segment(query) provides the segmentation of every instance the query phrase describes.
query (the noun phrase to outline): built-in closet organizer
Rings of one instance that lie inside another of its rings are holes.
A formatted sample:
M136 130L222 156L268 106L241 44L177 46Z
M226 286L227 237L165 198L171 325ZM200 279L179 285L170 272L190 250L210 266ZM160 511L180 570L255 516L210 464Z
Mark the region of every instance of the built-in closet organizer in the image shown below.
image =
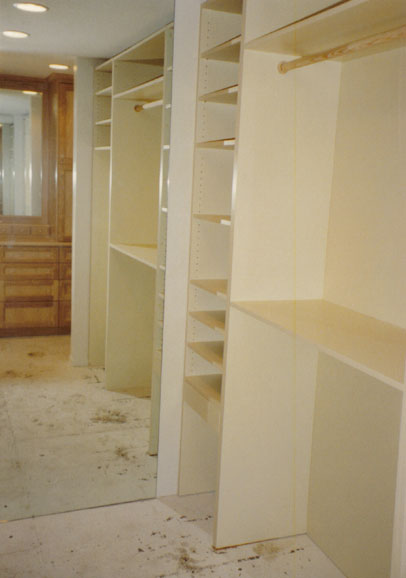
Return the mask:
M95 136L94 159L91 340L90 347L91 361L105 362L107 387L112 390L129 391L140 396L151 396L152 414L150 453L155 455L157 448L163 321L166 247L168 167L169 163L173 40L173 24L168 26L99 66L95 72ZM109 223L108 232L105 231L105 222Z
M405 45L406 4L399 0L355 0L305 3L312 14L294 11L299 3L249 0L244 4L244 32L232 219L232 252L225 348L220 402L220 377L212 379L218 402L199 391L201 373L218 374L213 356L209 372L187 361L180 486L188 492L216 489L215 547L221 547L303 533L307 533L349 578L405 578L405 448L406 274L405 262L406 170L406 50ZM198 285L221 276L217 248L212 261L199 257L205 268ZM200 348L222 349L221 342L201 333L195 339L189 327L189 338ZM197 162L196 179L208 178ZM218 309L213 306L195 307L192 296L190 310ZM187 377L191 374L197 386L190 391ZM208 9L214 3L203 5L203 27Z
M232 196L241 39L242 1L210 1L202 4L200 39L200 47L194 177L192 205L192 226L189 283L188 318L185 371L180 478L179 490L181 494L214 490L216 475L216 458L220 420L220 405L229 267L230 233Z

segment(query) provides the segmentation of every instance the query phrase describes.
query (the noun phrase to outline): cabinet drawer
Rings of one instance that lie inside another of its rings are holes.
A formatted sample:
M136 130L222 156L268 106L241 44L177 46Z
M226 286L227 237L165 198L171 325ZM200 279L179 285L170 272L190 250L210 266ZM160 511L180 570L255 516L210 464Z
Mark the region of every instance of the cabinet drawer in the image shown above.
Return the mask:
M71 302L69 301L60 301L59 304L59 321L58 323L59 327L64 328L70 328L71 322Z
M61 280L59 283L59 300L66 300L70 301L71 299L71 281L65 280Z
M15 280L33 280L37 279L56 280L58 279L58 263L20 263L2 263L0 266L0 279L17 281Z
M0 303L0 327L5 329L39 327L56 327L58 320L58 302L46 301L48 302L24 302Z
M36 247L16 247L18 246L10 247L5 246L3 249L3 260L6 262L24 262L28 263L33 262L56 262L58 259L58 247L50 247L46 246L42 247L34 246Z
M13 301L53 301L58 299L58 281L54 280L30 279L17 281L9 280L0 280L0 301L12 302Z
M70 280L71 278L71 263L67 262L63 262L59 263L59 279L64 280Z
M63 247L59 248L59 261L64 262L71 262L72 260L72 248L70 247Z

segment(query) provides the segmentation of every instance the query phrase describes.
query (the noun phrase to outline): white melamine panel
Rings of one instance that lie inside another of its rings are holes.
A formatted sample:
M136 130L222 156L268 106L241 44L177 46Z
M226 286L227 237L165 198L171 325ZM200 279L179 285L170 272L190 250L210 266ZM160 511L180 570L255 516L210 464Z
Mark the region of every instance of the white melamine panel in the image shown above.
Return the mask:
M390 574L400 422L402 406L402 393L322 353L319 360L313 438L311 477L309 500L309 535L347 576L357 578L388 578Z
M194 220L192 224L192 245L190 275L194 279L204 279L227 278L229 265L229 249L230 229L214 223L199 221Z
M234 231L232 281L231 296L233 300L290 299L321 298L323 293L325 260L334 151L334 146L341 65L334 63L323 64L298 71L293 75L280 75L276 68L279 57L247 50L244 56L243 71L243 87L241 93L241 113L237 156L238 175Z
M229 332L223 396L223 419L220 446L221 458L218 487L218 508L214 543L217 548L306 532L314 399L318 354L314 346L300 342L276 329L258 321L231 307L229 313Z
M107 272L108 246L108 226L110 159L110 155L95 151L93 157L93 181L92 204L91 248L90 299L89 334L89 364L95 366L104 366L105 354L106 312Z
M330 9L275 32L266 35L248 44L250 48L294 55L306 55L336 48L351 42L358 41L380 33L390 31L406 24L406 3L402 0L350 0L344 0L343 2L339 2ZM396 40L392 42L392 47L400 46Z
M299 336L317 345L320 349L328 352L349 364L403 391L405 386L406 330L323 300L279 301L269 301L233 302L234 306L264 322L269 323L291 334Z
M161 109L157 108L136 112L132 102L121 100L113 100L112 155L111 201L111 220L110 239L111 243L134 244L156 244L158 217L159 180L161 141Z
M405 78L406 48L347 62L343 67L338 120L326 269L325 298L338 304L402 327L406 328L406 269L405 265L406 243L406 198L404 194L406 183L406 86Z
M209 60L201 60L199 71L199 96L220 89L237 84L239 76L239 63L234 63Z
M215 487L216 475L217 453L218 437L215 431L189 404L184 401L182 425L182 434L180 467L179 490L180 495L213 491Z
M271 2L268 0L246 0L246 14L245 33L247 42L270 32L288 25L296 21L309 16L330 6L337 3L337 1L331 0L306 0L306 2L294 0L274 0ZM343 0L344 4L349 0ZM367 0L360 0L364 2Z
M197 149L195 161L194 184L193 213L214 214L231 214L231 192L233 172L233 164L234 156L233 151L226 150L222 151L203 149Z
M241 32L241 15L209 10L203 8L202 13L200 44L201 53L232 38L240 34Z
M147 388L151 387L153 325L155 280L155 270L124 255L111 248L109 262L109 299L107 319L106 360L106 382L108 389L117 390L132 388Z
M196 133L197 142L235 138L236 106L225 104L199 102L198 107L198 119Z

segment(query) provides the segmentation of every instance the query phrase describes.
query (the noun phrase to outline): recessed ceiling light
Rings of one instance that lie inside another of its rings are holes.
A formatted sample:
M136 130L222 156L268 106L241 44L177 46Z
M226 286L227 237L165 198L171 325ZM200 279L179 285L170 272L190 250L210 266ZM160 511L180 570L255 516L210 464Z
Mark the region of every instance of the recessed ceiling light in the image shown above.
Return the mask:
M49 9L45 6L40 4L24 2L18 2L13 4L14 7L20 10L36 13L40 13L45 12Z
M23 90L23 94L30 95L37 95L38 93L37 91Z
M57 70L65 70L69 69L69 67L68 65L60 64L49 64L49 68Z
M10 30L5 30L4 32L3 30L3 35L10 38L17 39L27 38L30 35L27 33L22 31Z

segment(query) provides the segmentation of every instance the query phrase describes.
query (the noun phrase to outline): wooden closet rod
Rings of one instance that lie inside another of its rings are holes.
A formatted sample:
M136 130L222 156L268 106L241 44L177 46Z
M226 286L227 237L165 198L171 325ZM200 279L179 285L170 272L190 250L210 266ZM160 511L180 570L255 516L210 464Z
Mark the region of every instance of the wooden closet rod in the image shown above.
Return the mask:
M365 49L381 45L399 39L406 39L406 24L404 26L345 44L335 48L299 58L291 61L284 61L278 64L278 71L283 74L295 69L314 64L319 62L352 54Z

